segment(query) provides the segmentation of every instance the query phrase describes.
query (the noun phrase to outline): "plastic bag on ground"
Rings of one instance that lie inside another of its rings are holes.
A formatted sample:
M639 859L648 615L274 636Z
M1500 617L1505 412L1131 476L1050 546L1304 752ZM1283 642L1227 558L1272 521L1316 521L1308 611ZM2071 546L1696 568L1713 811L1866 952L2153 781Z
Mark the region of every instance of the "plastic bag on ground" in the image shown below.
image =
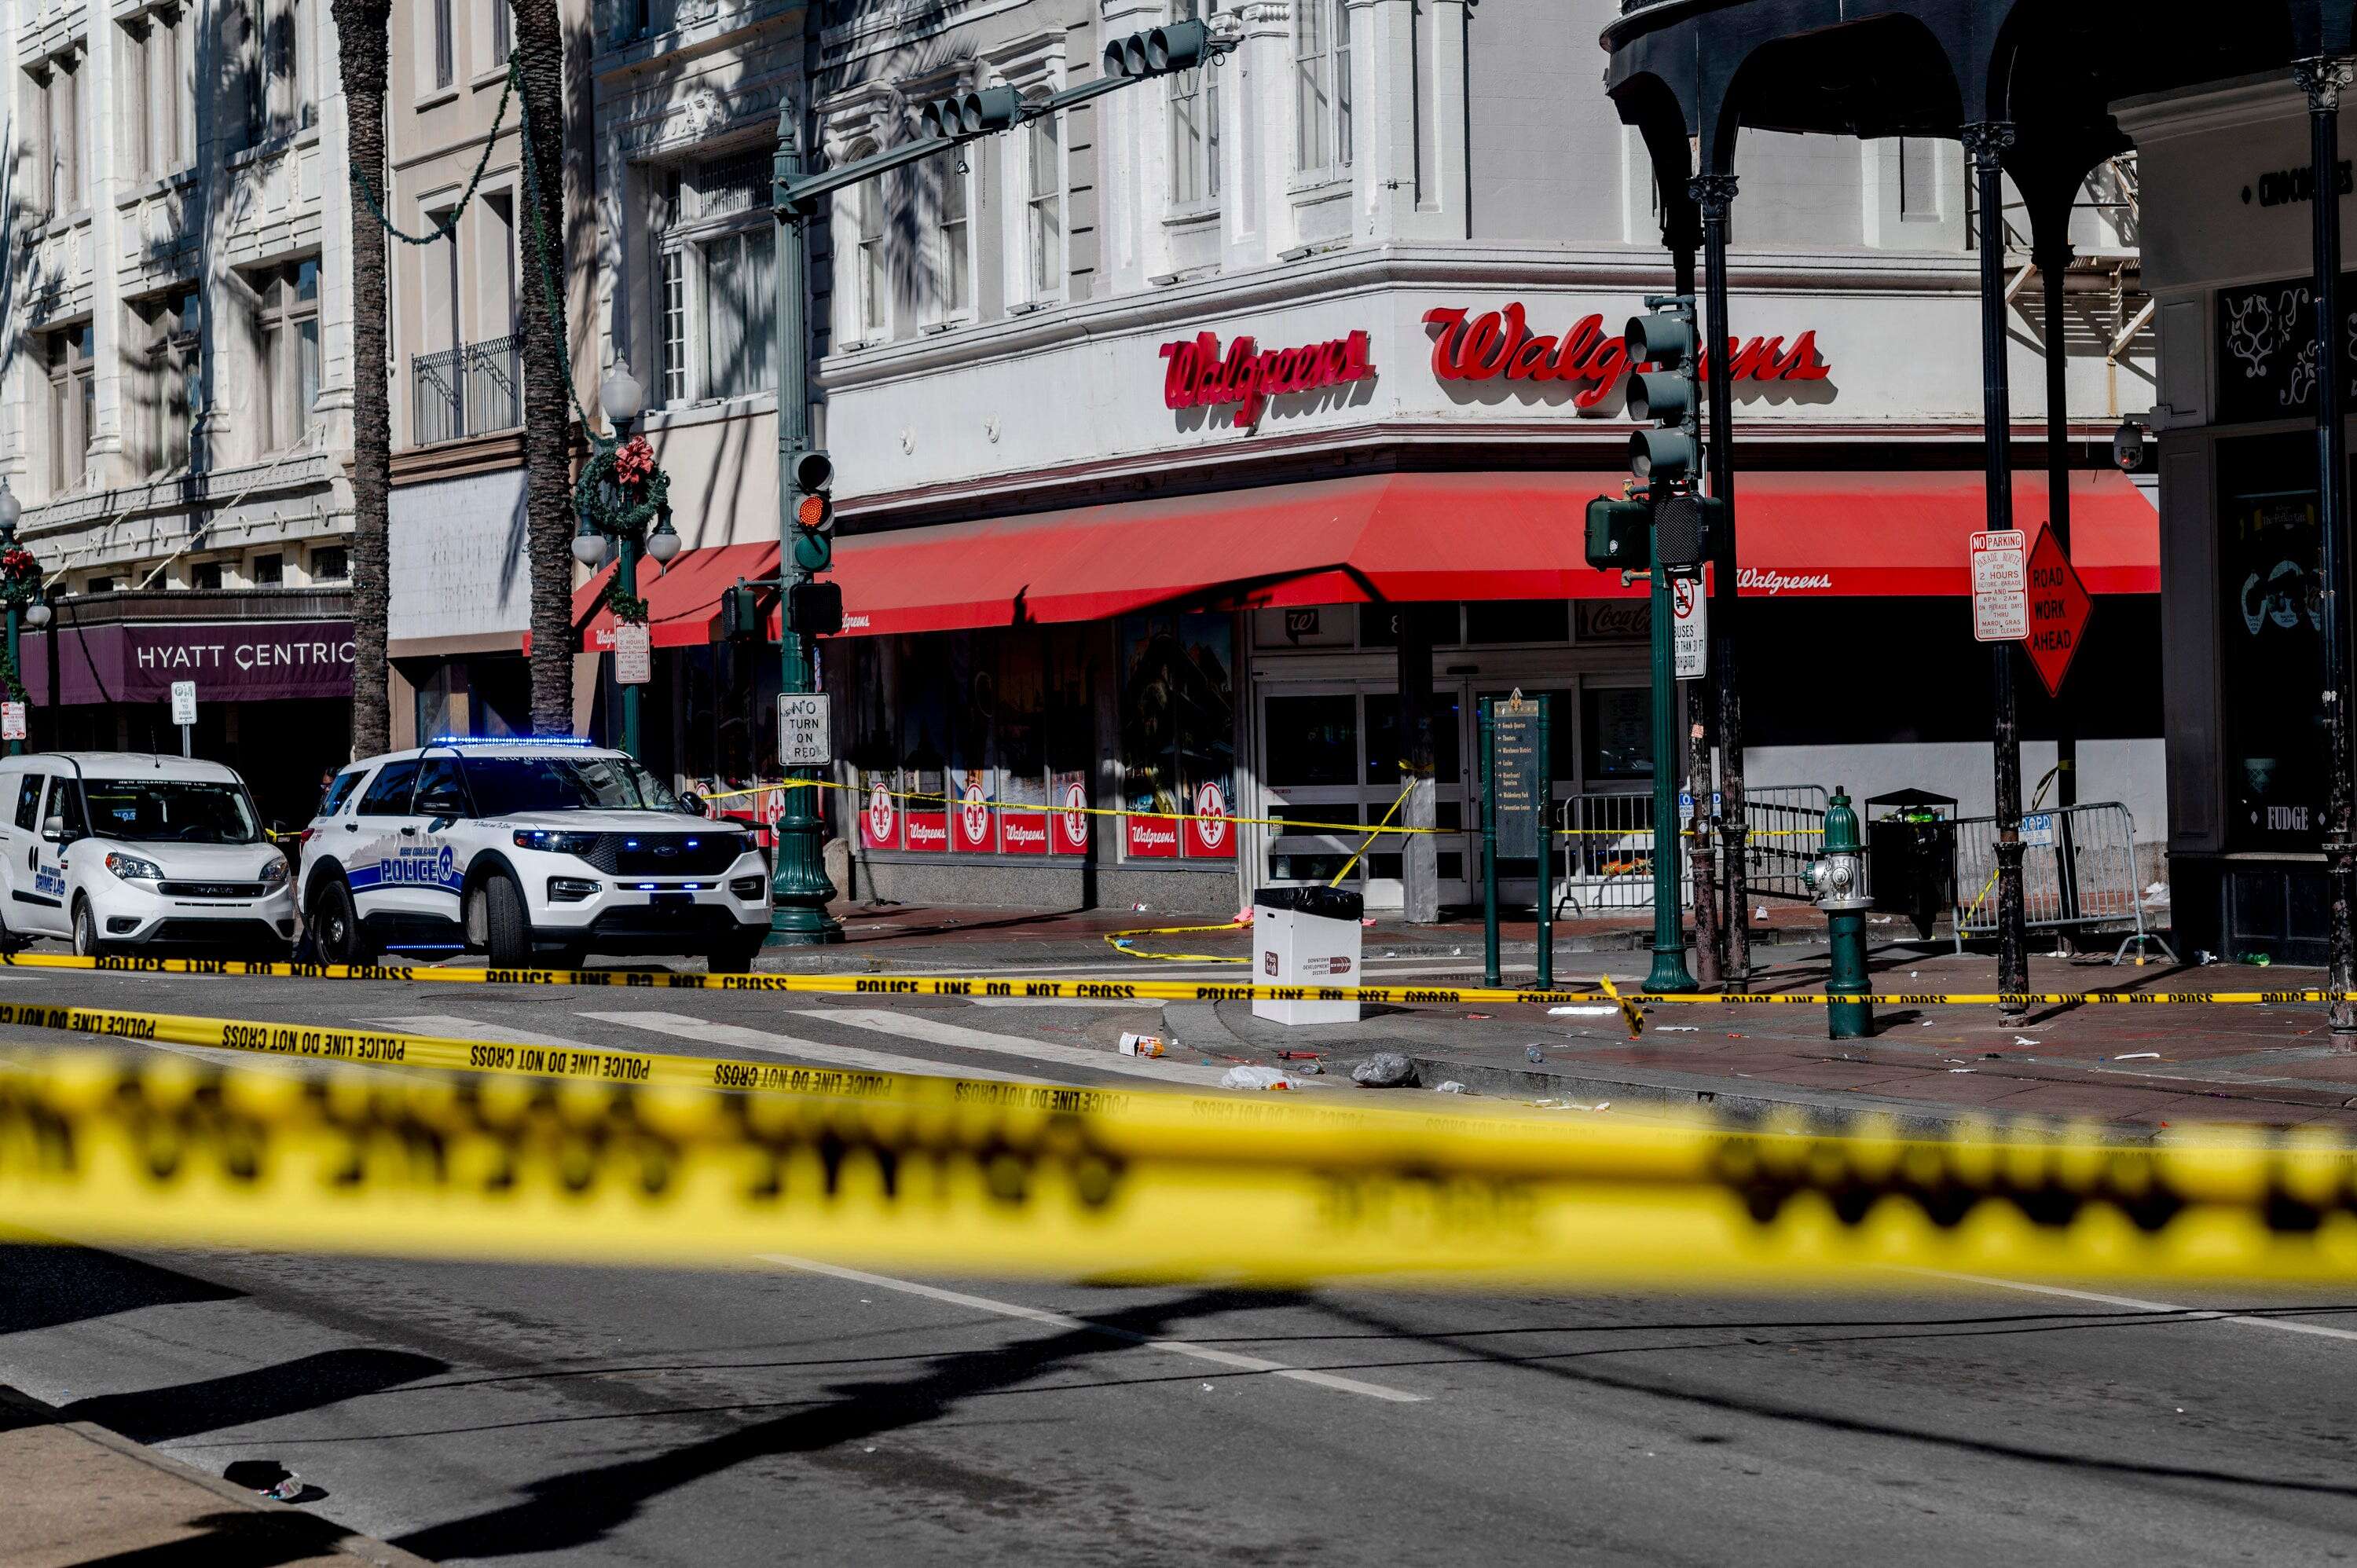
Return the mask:
M1219 1088L1233 1090L1291 1090L1294 1086L1288 1075L1279 1069L1268 1067L1246 1065L1231 1068L1221 1079Z
M1354 1067L1351 1075L1355 1082L1364 1088L1415 1087L1418 1080L1414 1064L1403 1055L1391 1052L1380 1052Z

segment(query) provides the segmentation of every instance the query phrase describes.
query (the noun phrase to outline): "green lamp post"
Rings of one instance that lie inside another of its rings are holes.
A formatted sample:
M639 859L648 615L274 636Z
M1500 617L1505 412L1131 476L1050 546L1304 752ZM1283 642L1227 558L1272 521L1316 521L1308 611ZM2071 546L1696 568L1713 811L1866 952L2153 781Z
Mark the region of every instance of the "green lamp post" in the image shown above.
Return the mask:
M5 478L0 478L0 607L5 607L6 671L2 698L21 703L27 701L21 676L20 630L27 627L38 629L48 625L52 612L42 599L43 577L32 554L19 546L16 539L22 507L7 486ZM6 741L7 755L23 756L27 748L21 737Z
M1871 903L1865 891L1863 852L1857 819L1845 789L1837 785L1825 814L1824 856L1809 867L1808 879L1819 907L1827 912L1829 929L1828 1034L1834 1040L1869 1037L1875 1029L1867 963L1864 914Z
M616 571L607 596L619 622L644 626L644 604L638 595L638 566L642 554L662 564L673 557L682 546L667 506L667 484L642 439L631 432L643 405L644 388L630 372L627 360L619 359L600 386L600 403L614 430L610 438L597 443L576 487L577 532L572 544L573 556L593 571L602 564L610 546L616 556ZM620 746L634 758L641 757L640 682L620 684Z

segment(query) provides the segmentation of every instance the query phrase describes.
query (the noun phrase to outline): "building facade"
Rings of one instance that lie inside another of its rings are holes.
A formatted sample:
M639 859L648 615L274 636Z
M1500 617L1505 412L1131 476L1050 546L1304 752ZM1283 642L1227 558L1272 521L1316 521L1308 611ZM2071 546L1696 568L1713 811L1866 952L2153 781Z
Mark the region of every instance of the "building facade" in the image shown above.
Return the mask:
M1236 6L1029 2L963 8L850 3L813 12L715 4L610 20L595 59L602 330L654 390L649 419L692 550L651 589L658 671L684 700L669 762L683 778L726 788L766 778L774 655L714 639L717 587L775 572L774 357L764 274L777 239L762 202L779 99L799 94L810 143L836 163L909 138L916 104L953 89L1005 84L1031 96L1090 79L1109 38L1199 13L1235 45L1220 63L1123 91L836 195L814 244L817 425L837 463L845 632L821 650L839 733L836 812L857 890L899 899L1229 912L1257 885L1332 876L1363 835L1293 823L1376 823L1400 796L1402 677L1434 690L1434 875L1443 902L1476 895L1475 709L1484 695L1552 692L1557 798L1630 795L1651 788L1642 598L1580 559L1580 510L1627 478L1623 322L1670 285L1650 160L1591 79L1605 0L1552 8L1318 0ZM2026 227L2011 207L1985 223L1953 142L1759 135L1745 137L1732 276L1738 444L1745 455L1738 629L1752 784L1927 789L1988 809L1989 682L1971 638L1964 541L1983 514L1975 277L1982 233L2001 230L2010 267L2029 277ZM2076 558L2099 609L2061 704L2026 699L2027 768L2047 772L2060 726L2080 736L2081 799L2126 800L2144 839L2162 835L2155 505L2107 462L2112 432L2153 400L2130 166L2105 166L2080 193L2067 340ZM1350 870L1376 907L1406 899L1407 857L1390 840ZM2041 322L2026 302L2014 326L2020 385L2037 385ZM2017 399L2018 439L2038 439L2043 406ZM2021 516L2040 515L2043 482L2021 480Z
M307 818L322 768L347 756L352 654L348 595L351 387L345 156L334 29L325 0L218 0L106 7L28 1L0 11L0 108L8 128L6 354L0 383L0 472L24 508L20 532L50 579L56 616L51 633L28 639L25 670L37 745L176 749L167 703L172 680L197 682L199 749L244 770L266 817Z

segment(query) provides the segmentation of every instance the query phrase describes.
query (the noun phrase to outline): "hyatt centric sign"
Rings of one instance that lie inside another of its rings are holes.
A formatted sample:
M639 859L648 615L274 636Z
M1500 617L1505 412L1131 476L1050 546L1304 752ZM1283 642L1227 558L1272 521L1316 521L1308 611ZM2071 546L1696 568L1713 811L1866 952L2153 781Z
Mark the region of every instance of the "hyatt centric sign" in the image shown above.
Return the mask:
M354 659L353 628L349 619L294 622L177 623L59 627L24 639L24 678L36 705L161 701L175 681L196 681L201 699L211 701L350 696ZM54 700L48 666L53 645L59 655Z

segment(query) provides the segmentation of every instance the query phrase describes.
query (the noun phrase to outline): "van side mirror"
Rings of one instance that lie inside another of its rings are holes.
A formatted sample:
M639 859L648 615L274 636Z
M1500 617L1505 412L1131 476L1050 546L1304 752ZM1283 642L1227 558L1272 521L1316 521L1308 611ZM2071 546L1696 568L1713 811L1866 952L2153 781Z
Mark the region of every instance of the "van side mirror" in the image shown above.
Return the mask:
M43 838L48 842L60 844L70 843L80 836L68 828L62 816L52 816L47 819L43 830Z
M678 797L681 810L685 813L701 817L708 814L708 805L704 797L693 790L682 792Z

